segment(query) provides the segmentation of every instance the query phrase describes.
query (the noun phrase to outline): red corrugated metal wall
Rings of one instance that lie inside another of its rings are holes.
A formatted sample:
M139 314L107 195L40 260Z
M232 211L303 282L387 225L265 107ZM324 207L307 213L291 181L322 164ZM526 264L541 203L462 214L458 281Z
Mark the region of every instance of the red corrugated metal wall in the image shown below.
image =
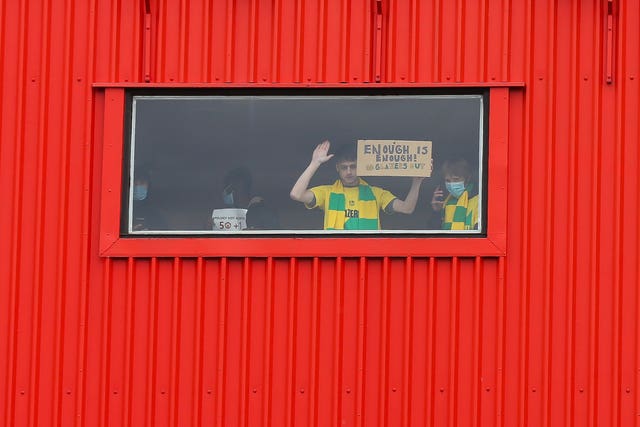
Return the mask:
M96 425L342 425L637 426L640 409L639 272L638 163L640 8L637 1L382 0L381 61L375 59L375 1L283 0L151 0L150 82L171 83L229 82L342 83L374 81L379 68L383 83L525 82L525 89L513 89L510 106L508 248L504 258L150 258L108 259L98 257L101 149L101 90L92 88L94 82L144 82L144 1L100 0L0 1L0 193L0 423L7 426ZM607 29L609 6L613 31L609 43Z

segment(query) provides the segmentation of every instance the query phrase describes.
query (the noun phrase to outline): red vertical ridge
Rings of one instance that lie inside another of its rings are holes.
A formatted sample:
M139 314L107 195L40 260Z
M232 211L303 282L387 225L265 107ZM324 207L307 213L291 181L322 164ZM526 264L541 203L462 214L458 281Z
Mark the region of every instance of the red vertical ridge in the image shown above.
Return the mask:
M432 80L434 82L442 82L442 38L441 31L443 27L442 22L442 4L443 0L435 0L435 9L433 14L432 33L432 38L434 41L433 63Z
M91 189L93 181L92 169L93 147L90 143L93 133L95 106L95 97L90 95L83 102L85 107L84 116L85 125L82 145L84 155L82 167L83 187L81 203L81 216L80 231L83 237L81 245L80 261L83 268L81 279L80 304L79 304L81 328L76 351L79 356L80 367L76 385L76 410L79 415L76 419L76 427L84 426L89 415L85 412L87 371L88 355L87 343L89 330L88 322L89 312L88 297L91 273L91 268L98 268L91 262L90 213L92 204ZM75 19L75 14L71 13L72 0L68 0L67 5L69 27L71 31L66 36L68 41L64 42L67 49L64 57L69 57L74 50L72 44L75 39L75 27L77 22L88 22L87 47L87 57L91 59L86 62L85 67L82 71L84 93L91 93L89 82L94 81L95 53L96 36L95 32L97 15L93 13L93 19L88 19L96 8L95 0L90 0L88 5L89 15L86 19ZM68 117L66 126L67 132L70 132L70 118L67 112L71 101L71 94L63 100L63 117ZM65 217L69 206L68 185L65 185L62 213ZM69 182L70 162L67 161L63 168L65 176L64 182ZM67 251L63 251L61 265L67 265ZM67 58L66 63L72 62ZM59 241L66 240L58 237Z
M146 409L146 414L145 419L147 425L155 425L155 418L157 371L157 355L158 314L158 265L157 258L153 257L150 263L150 283L149 299L150 303L149 312L149 324L147 362Z
M7 15L6 6L6 2L2 1L4 2L0 2L0 24L2 28L6 28ZM5 87L4 83L5 73L5 67L4 63L0 68L0 99L5 99ZM0 102L0 137L3 133L5 117L4 104ZM5 52L6 46L6 34L9 32L5 31L0 31L0 52ZM4 140L0 139L0 164L2 164L3 151L2 149Z
M635 349L636 353L634 370L635 374L633 379L635 398L635 408L640 408L640 394L639 390L640 384L640 292L636 292L636 304L635 327L636 344ZM640 282L640 263L636 263L635 276L636 283ZM640 239L635 238L635 253L637 257L640 253ZM640 99L640 85L636 84L635 99ZM640 174L636 174L635 188L640 188ZM640 123L640 109L635 110L636 115L635 119L636 123ZM640 164L640 151L639 149L635 161L636 165ZM636 417L634 424L636 426L640 425L640 417ZM640 7L636 7L637 11L638 21L640 21ZM635 220L640 222L640 217ZM639 78L636 74L633 78Z
M136 259L129 257L127 261L126 295L125 306L125 335L123 393L124 408L121 421L123 425L131 425L132 396L131 392L132 386L131 382L133 365L132 361L133 355L133 334L134 326L135 294L134 290L135 282L135 276L134 272Z
M425 419L429 421L429 426L434 426L434 401L435 379L435 326L436 322L435 303L436 295L435 266L435 258L431 257L429 259L427 285L429 289L428 294L427 312L425 321L428 326L427 331L428 351L426 357L426 366L427 364L425 383L426 384L425 391L426 402L425 407Z
M498 351L496 352L497 358L496 364L498 372L496 378L496 416L500 418L496 422L497 427L504 427L505 420L504 413L504 401L505 397L504 393L505 371L506 352L505 341L505 337L507 317L505 313L506 288L505 284L506 272L506 261L504 256L498 259L498 298L497 347ZM482 361L482 352L478 357ZM480 302L480 311L482 306Z
M357 314L358 318L357 337L357 355L356 362L357 366L356 379L356 427L365 425L364 412L364 403L366 384L366 379L364 371L366 364L366 320L367 280L366 268L367 264L365 257L360 257L359 261L358 276L358 303ZM341 298L344 298L342 293Z
M249 48L247 52L248 56L247 81L252 83L258 81L257 74L258 39L259 31L258 27L259 23L258 15L259 1L251 1L249 16Z
M613 201L614 216L613 233L613 282L615 286L613 290L613 321L612 330L613 340L612 371L613 375L611 399L612 413L612 425L621 425L622 416L621 412L622 408L621 390L622 384L622 344L623 340L622 333L622 307L621 300L623 293L623 282L621 273L623 266L623 227L622 220L625 210L623 205L626 199L622 197L625 189L624 175L625 131L622 116L626 98L627 80L620 71L626 69L625 55L620 52L626 52L626 35L623 25L616 25L616 32L619 38L619 44L617 48L617 81L620 89L615 91L615 108L613 112L615 119L613 140L614 146L614 159L613 178L614 182ZM625 16L625 2L618 2L618 16ZM614 50L615 40L607 47Z
M404 290L404 324L403 369L402 417L401 418L401 424L406 426L411 425L411 412L412 392L411 394L413 351L413 325L414 297L414 286L413 259L410 257L406 257L406 266Z
M60 181L62 192L58 230L58 260L60 267L58 273L58 283L70 284L67 268L69 256L69 245L68 238L70 226L68 217L70 201L69 193L71 169L71 144L68 142L72 133L72 119L71 115L73 100L71 95L73 76L72 59L75 48L75 33L73 24L75 16L71 0L67 0L65 18L64 48L62 57L64 82L62 105L62 115L65 119L61 141L63 141L60 155L61 173ZM62 285L59 289L57 309L55 349L57 373L55 380L54 407L57 411L56 418L58 423L62 425L63 400L59 398L62 394L64 365L65 333L64 334L67 302L67 287Z
M389 266L389 258L384 256L382 270L382 294L380 310L380 353L380 366L379 370L380 380L378 389L379 409L379 419L383 426L388 424L388 397L389 369L388 365L389 345L389 313L390 309L389 298L390 289L389 278L390 271Z
M569 198L570 202L567 211L567 221L572 224L570 229L568 250L569 254L567 269L568 273L567 284L567 310L569 325L565 349L566 361L566 370L569 374L565 376L565 406L566 410L565 425L574 425L576 375L575 371L576 367L575 361L576 357L575 343L574 338L576 334L576 303L577 285L576 281L578 264L577 257L578 245L574 243L579 234L577 225L577 221L571 221L575 217L578 204L578 180L576 179L578 159L578 150L576 149L578 130L579 117L577 113L580 97L578 69L579 59L579 51L576 47L579 31L579 9L578 2L573 2L571 9L571 17L570 74L573 78L570 88L569 97L574 101L570 102L569 121L573 125L569 127Z
M342 2L341 12L340 17L340 37L339 62L339 82L347 82L348 80L347 70L348 54L348 46L347 48L348 38L347 34L348 32L348 6L347 2Z
M419 74L419 62L417 58L420 51L420 47L421 45L419 36L420 32L419 30L420 22L418 18L420 15L420 6L422 3L416 0L411 0L410 7L410 51L410 60L409 75L408 82L415 83Z
M285 426L292 426L295 419L295 404L294 400L295 388L295 380L296 346L296 315L295 311L297 306L297 262L296 258L291 258L289 270L289 284L288 319L287 330L288 328L287 351L288 358L287 363L287 378L286 421Z
M193 382L192 400L193 404L192 419L192 425L197 426L202 425L202 407L203 381L204 373L203 369L204 351L204 320L203 303L205 299L206 280L205 267L205 262L202 257L197 257L196 262L196 270L195 297L196 301L195 316L195 332L194 337L195 345L193 366L194 364L195 379Z
M15 139L17 147L14 154L14 161L15 169L14 174L13 191L11 240L13 244L10 254L10 277L11 295L9 335L9 356L7 362L7 377L11 379L7 381L6 388L7 425L14 425L15 410L17 353L18 330L20 326L18 322L18 309L20 298L20 267L21 240L18 236L22 226L22 192L23 184L22 179L24 159L25 108L26 86L25 78L26 68L25 48L26 42L26 23L28 8L25 2L21 2L19 12L18 59L17 64L19 81L15 83L19 89L17 94L16 117L17 126Z
M458 405L458 367L460 363L459 356L459 312L460 308L459 295L460 278L459 265L460 261L458 257L453 257L451 265L451 277L450 322L452 333L449 352L450 356L449 365L449 384L448 386L450 394L448 405L449 422L453 425L457 425L458 421L457 409Z
M213 37L213 7L212 2L204 1L202 15L201 14L203 33L202 31L201 50L201 55L203 59L202 63L203 65L202 80L208 82L214 81L213 71L213 58L212 47L213 43L211 41Z
M304 47L303 43L304 39L304 0L295 0L295 9L294 50L294 60L293 64L294 68L293 78L294 82L302 82L303 76L302 77L303 61L304 56L302 51Z
M319 329L319 307L320 303L319 286L319 278L320 274L319 263L319 259L314 256L312 270L312 298L311 311L310 336L310 354L311 360L309 364L309 401L308 426L316 426L318 419L318 401L317 397L318 393L318 373Z
M65 346L64 343L64 330L66 307L66 286L59 286L56 295L56 325L55 347L54 354L56 372L60 374L55 376L54 387L54 405L53 407L56 412L54 419L60 424L62 423L62 399L60 398L62 393L62 384L60 376L63 371L63 355Z
M39 407L37 398L40 384L40 361L42 333L42 288L43 286L41 274L41 266L42 260L36 257L36 262L34 262L36 277L34 281L34 287L32 320L33 326L31 334L31 338L32 356L29 365L29 392L31 396L29 400L29 413L28 426L38 425L38 413ZM58 397L58 390L53 390L54 398ZM58 372L54 375L58 376L62 373ZM36 243L37 246L43 246L40 244ZM40 219L40 225L43 219ZM37 252L42 250L39 248Z
M327 43L326 44L327 9L326 0L318 0L319 5L317 21L318 34L317 35L317 65L315 82L326 82L326 60L325 60L327 53L326 47Z
M363 26L365 37L363 37L364 44L363 48L362 77L362 82L370 82L375 80L373 75L374 73L372 65L372 51L375 41L375 31L373 28L374 15L372 7L375 1L375 0L365 2L365 6L364 8L365 12L363 17L364 21Z
M45 197L47 186L46 178L47 164L47 147L45 143L47 139L49 117L47 113L47 106L49 98L49 93L50 63L49 59L50 47L50 38L48 34L51 27L51 12L47 2L43 6L41 28L42 43L43 47L40 53L40 62L39 66L40 72L38 120L38 150L36 164L36 195L34 257L33 263L34 275L33 311L32 313L33 321L31 341L32 355L30 362L29 375L30 391L28 426L38 425L39 403L38 394L40 387L40 363L42 332L42 305L44 257L44 227L45 219L44 215ZM59 389L53 389L54 399L59 398ZM53 375L57 378L60 373Z
M156 54L156 64L157 70L152 75L156 81L166 81L165 52L167 30L166 29L166 0L157 0L157 13L156 11L157 18L154 19L154 15L152 13L152 33L154 25L158 28L155 30L156 38L155 48Z
M480 35L478 38L478 48L480 52L478 59L480 62L478 69L480 73L480 81L488 81L488 71L489 63L488 56L489 48L488 43L489 35L488 37L489 25L486 24L489 22L489 13L488 0L481 0L481 4L480 9L482 13L480 25Z
M70 0L65 3L66 8L64 29L63 68L63 83L62 118L64 122L63 133L60 137L62 141L59 158L62 172L58 181L62 196L56 237L58 241L58 271L56 275L57 283L69 284L67 270L69 253L68 244L69 216L69 186L71 169L70 164L70 144L72 129L71 123L72 119L70 112L73 103L71 97L71 83L73 79L72 60L75 44L75 21L71 12L72 6ZM63 373L64 333L66 306L66 286L59 286L56 292L56 327L54 341L54 361L56 372ZM54 375L54 400L52 417L58 425L62 424L62 375ZM81 299L85 298L84 293L87 281L86 276L81 291ZM78 347L77 354L81 356L84 352ZM78 411L81 406L76 399L76 407ZM80 394L79 386L76 391L76 397ZM84 260L86 266L87 256ZM82 308L82 302L78 305ZM79 334L81 338L85 334Z
M272 50L271 82L280 82L280 73L281 39L280 41L281 33L281 11L282 7L281 0L273 0L274 3L273 8L272 31L272 38L271 42Z
M640 394L639 390L640 384L640 292L636 292L636 301L635 330L636 342L635 349L636 353L634 370L635 374L633 379L635 398L635 408L640 408ZM636 283L640 282L640 263L636 263L635 276ZM640 239L635 238L635 253L637 257L640 252ZM636 123L640 123L640 109L635 110L636 115L635 119ZM640 99L640 85L636 84L636 99ZM640 174L636 174L636 188L640 188ZM639 149L635 161L636 165L640 164L640 151ZM636 426L640 425L640 417L635 417L634 425ZM640 7L637 7L639 20L640 22ZM635 220L640 223L640 217Z
M625 142L627 138L624 116L627 97L627 85L629 81L621 70L627 70L627 30L627 20L617 18L618 29L617 33L619 39L616 75L621 87L616 92L616 148L615 159L618 166L613 170L617 170L619 179L615 184L614 205L616 209L614 233L614 258L617 262L614 266L614 283L618 284L615 294L614 313L617 313L614 330L617 342L614 346L614 360L616 364L616 380L614 384L614 398L617 403L616 411L617 425L622 425L623 421L622 414L622 403L621 392L623 384L623 373L624 364L622 358L623 353L622 344L624 339L622 334L623 326L622 314L623 310L621 301L625 300L623 286L625 282L623 278L624 244L624 232L622 220L625 216L625 203L629 200L625 196L625 189L628 188L625 179ZM618 1L618 18L627 16L627 3ZM614 40L612 47L616 45Z
M131 81L138 82L145 82L144 58L145 56L144 46L145 30L145 13L144 0L142 0L142 4L138 3L137 11L138 11L137 19L133 19L132 22L133 29L132 30L133 39L131 42L133 46L137 46L138 50L138 55L134 55L131 67L132 72L131 77Z
M217 427L223 427L225 424L225 390L226 354L227 326L227 302L228 262L227 258L222 258L220 262L218 317L218 335L217 339L218 343L217 389L216 393L217 401L216 413Z
M178 38L178 74L177 78L179 82L185 82L187 74L187 65L189 62L189 50L188 46L189 38L188 36L190 27L189 24L189 18L188 7L189 1L180 1L180 16L178 30L179 31Z
M234 69L233 65L235 48L234 50L235 35L234 16L234 8L235 0L226 0L227 9L226 9L225 32L225 44L224 61L225 67L224 82L234 82Z
M511 1L509 0L502 0L502 4L501 4L503 12L501 46L501 51L504 54L501 56L502 62L502 74L499 78L500 81L511 81L510 72L510 67L511 61L508 52L511 52L511 40L510 36L511 32L511 7L505 7L505 1ZM486 74L482 76L485 81L486 79Z
M273 338L274 316L274 261L272 257L267 257L266 297L265 295L266 302L265 319L264 356L263 377L264 390L263 397L263 426L271 426L271 418L273 394L272 392L273 386L272 370L273 362Z
M557 65L555 61L557 54L557 12L554 6L550 6L547 11L546 22L550 35L547 40L546 74L548 82L546 86L546 102L551 105L546 109L546 129L545 162L548 166L545 176L544 190L546 203L544 227L544 256L543 313L542 381L541 390L542 414L541 418L550 425L551 385L550 377L552 370L553 341L552 337L553 325L553 291L554 285L553 264L556 256L552 242L555 240L554 225L554 198L557 193L553 191L556 174L555 164L556 138L556 124L555 120L557 100L556 95Z
M387 5L386 14L384 8L384 0L383 3L383 29L382 27L383 41L382 46L386 46L386 52L383 48L380 58L383 63L381 69L385 72L381 79L382 82L394 82L398 81L397 76L397 62L396 43L398 36L396 28L397 28L397 24L398 8L396 0L386 0Z
M175 425L178 425L179 407L179 396L178 392L180 381L180 344L181 322L182 276L182 260L176 257L173 261L172 284L171 331L170 346L171 344L170 357L170 384L169 415L169 421Z
M463 55L465 44L465 7L462 0L457 0L456 7L457 14L456 27L456 38L455 42L456 50L456 64L454 81L458 82L460 81L464 81L464 53Z
M524 133L526 145L523 149L522 174L523 179L521 193L523 194L522 213L521 250L522 263L520 279L524 287L522 291L520 305L522 309L522 314L520 320L520 353L519 380L520 386L518 402L518 426L526 426L528 418L528 385L529 329L529 317L530 285L529 275L531 270L530 263L530 246L531 239L530 222L531 209L530 182L532 147L532 133L533 129L531 125L533 113L532 100L530 96L526 98L524 110ZM533 43L531 33L531 28L533 20L533 9L532 2L528 0L525 22L525 43L526 47L524 51L525 61L525 81L533 85Z
M338 426L342 417L342 375L343 325L343 317L342 317L344 301L343 296L343 261L342 257L337 257L336 262L334 282L335 292L334 315L334 359L333 363L334 369L333 387L332 418Z
M244 258L243 263L241 308L240 309L241 316L240 365L239 404L238 408L239 412L238 417L240 426L248 426L248 406L247 401L249 386L248 382L249 374L250 330L250 313L251 291L251 258Z
M108 258L104 262L103 285L104 292L103 298L102 339L102 344L100 353L101 357L100 382L100 387L103 398L100 402L100 419L103 425L110 425L109 418L109 407L110 395L109 390L110 386L108 379L110 375L111 319L111 304L112 282L112 260Z
M345 22L346 25L345 30L345 40L344 63L344 82L349 82L351 79L351 74L352 68L351 61L352 39L351 40L352 26L352 3L346 1L346 5L345 9L346 13Z
M597 425L598 415L598 365L599 317L599 286L600 262L600 241L599 224L600 220L599 209L601 198L601 175L600 170L601 146L600 139L602 128L602 108L600 98L600 91L596 86L594 90L593 117L593 130L595 151L592 162L592 168L595 172L592 176L592 183L593 195L591 212L594 226L591 230L591 282L592 286L591 290L590 311L591 315L589 332L590 340L590 347L589 351L590 359L589 391L588 418L591 425ZM601 47L598 23L600 19L599 9L594 4L591 20L594 29L592 33L594 52L600 52ZM594 61L592 71L593 81L597 81L596 76L600 75L597 61L598 55L594 55Z
M119 59L117 54L120 49L120 6L120 2L111 3L111 20L110 24L111 34L110 46L109 74L111 81L120 81Z
M482 257L475 257L474 262L473 297L472 296L473 306L473 312L472 316L473 320L472 343L472 382L471 405L472 411L470 419L471 425L478 425L480 420L481 404L480 382L482 357L480 353L482 348L480 344L481 327L482 317L481 312L482 290Z

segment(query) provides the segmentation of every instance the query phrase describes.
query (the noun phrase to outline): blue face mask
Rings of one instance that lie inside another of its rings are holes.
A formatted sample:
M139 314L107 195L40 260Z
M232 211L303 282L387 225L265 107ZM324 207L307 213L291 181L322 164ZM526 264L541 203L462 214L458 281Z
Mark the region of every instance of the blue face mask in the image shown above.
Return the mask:
M148 189L147 185L134 185L133 194L133 199L137 201L141 201L146 199L148 193Z
M225 205L229 206L233 206L234 204L234 200L233 191L229 192L223 192L223 200Z
M446 182L445 185L447 190L450 194L456 198L458 198L462 195L465 190L465 188L464 181L460 181L458 182Z

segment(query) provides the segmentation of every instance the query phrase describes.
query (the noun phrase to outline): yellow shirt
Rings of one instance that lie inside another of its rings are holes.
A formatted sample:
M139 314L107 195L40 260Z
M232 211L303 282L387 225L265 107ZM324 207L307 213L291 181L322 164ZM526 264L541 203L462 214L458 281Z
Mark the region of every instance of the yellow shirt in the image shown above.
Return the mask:
M378 187L368 185L364 180L360 179L360 185L356 187L344 187L339 179L332 185L317 186L310 189L315 195L315 204L307 207L311 209L317 207L321 208L325 211L324 222L324 229L369 230L379 229L379 209L385 209L396 197L390 192Z

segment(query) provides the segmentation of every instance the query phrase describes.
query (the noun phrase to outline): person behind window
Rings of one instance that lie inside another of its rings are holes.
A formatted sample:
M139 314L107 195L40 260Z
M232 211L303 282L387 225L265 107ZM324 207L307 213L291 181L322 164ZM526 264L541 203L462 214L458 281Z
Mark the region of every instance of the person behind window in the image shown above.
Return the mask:
M134 176L133 195L133 210L132 231L163 230L167 229L167 224L162 215L159 211L152 198L152 189L150 175L147 171L137 171Z
M442 168L442 172L448 197L444 198L444 192L441 186L436 187L432 197L431 204L433 210L441 213L441 228L444 230L470 230L477 229L478 223L478 204L479 200L478 195L472 180L471 169L468 162L464 158L445 162Z
M407 214L413 213L417 202L420 186L424 178L418 177L413 178L411 186L405 200L399 199L390 192L379 187L371 186L357 175L356 168L357 153L355 144L344 145L333 154L328 154L330 147L330 141L324 141L316 147L312 155L311 162L295 183L290 193L292 199L304 203L308 209L321 208L324 212L324 230L376 230L380 228L379 211L382 210L389 214L396 212ZM332 184L308 188L312 178L320 166L335 156L338 179Z
M226 208L236 208L247 209L252 205L263 201L262 197L252 195L252 176L249 170L243 167L238 167L227 172L223 180L224 188L222 194L222 200Z
M274 211L265 207L265 202L263 198L252 194L252 174L247 168L241 167L233 169L226 173L223 182L222 201L225 207L221 209L214 209L211 220L213 229L221 230L236 231L247 228L247 224L250 216L252 216L254 221L251 228L256 229L266 229L277 228L278 220ZM256 208L259 210L257 215L250 215L247 213ZM271 218L265 218L268 214Z
M251 205L246 212L246 221L247 229L252 230L276 230L281 228L276 214L264 201L260 201Z

